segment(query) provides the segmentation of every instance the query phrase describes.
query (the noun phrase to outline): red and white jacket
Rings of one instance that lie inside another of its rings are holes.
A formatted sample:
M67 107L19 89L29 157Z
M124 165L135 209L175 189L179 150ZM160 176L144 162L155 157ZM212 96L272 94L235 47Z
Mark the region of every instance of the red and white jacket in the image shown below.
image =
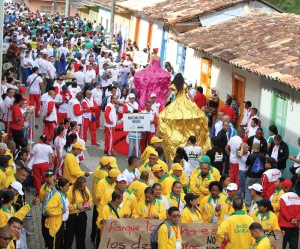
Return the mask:
M104 126L107 127L115 127L117 123L118 118L117 116L116 109L114 104L110 102L111 103L108 103L105 109L105 111L104 115L105 119Z
M82 107L85 111L85 113L83 113L83 118L89 119L91 122L91 117L93 112L95 112L98 108L98 106L95 100L91 97L90 99L86 98L83 99L82 103Z
M157 116L154 110L151 109L150 112L149 112L145 109L140 113L149 113L151 125L150 126L150 132L153 133L156 131L157 117Z
M79 101L75 98L74 98L69 101L69 115L72 121L76 121L78 125L81 125L82 123L82 116L84 112Z
M133 113L133 110L138 110L139 113L141 110L139 105L136 101L133 103L128 102L124 104L123 109L123 113L129 113L127 112Z
M55 102L53 98L49 96L48 97L44 105L43 106L43 120L47 122L57 122L57 114L55 106Z
M262 193L262 197L266 199L270 199L271 195L274 193L275 189L275 185L274 185L276 180L281 177L281 171L275 168L271 169L270 169L264 172L261 179L261 184L263 189Z
M295 225L291 223L291 219L296 219L300 220L300 198L296 193L292 192L287 192L280 197L280 213L278 221L279 226L281 227L294 228L298 228L298 224L296 227Z
M151 108L154 112L155 110L156 115L158 115L163 109L162 105L160 103L154 102L156 103L152 104Z

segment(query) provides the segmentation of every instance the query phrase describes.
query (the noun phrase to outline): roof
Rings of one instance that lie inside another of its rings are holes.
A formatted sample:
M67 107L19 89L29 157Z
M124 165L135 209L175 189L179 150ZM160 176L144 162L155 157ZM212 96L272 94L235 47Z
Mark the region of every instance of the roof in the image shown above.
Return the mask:
M126 0L128 1L121 2L116 5L133 11L140 12L139 14L150 17L150 18L160 20L170 24L174 24L184 20L188 20L198 16L202 14L210 12L230 6L238 3L245 2L244 0L186 0L153 0L149 1L143 0Z
M260 12L245 16L232 19L223 23L206 27L202 27L180 35L174 38L178 42L213 57L231 64L237 67L267 78L286 84L295 89L300 89L300 17L294 14L272 13L264 13Z

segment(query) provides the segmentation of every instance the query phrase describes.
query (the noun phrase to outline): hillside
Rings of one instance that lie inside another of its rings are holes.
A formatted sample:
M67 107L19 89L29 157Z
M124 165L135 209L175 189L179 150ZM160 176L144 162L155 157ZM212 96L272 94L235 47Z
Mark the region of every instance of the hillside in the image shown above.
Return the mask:
M300 14L300 0L266 0L266 2L268 2L278 8L284 12L294 13L296 14Z

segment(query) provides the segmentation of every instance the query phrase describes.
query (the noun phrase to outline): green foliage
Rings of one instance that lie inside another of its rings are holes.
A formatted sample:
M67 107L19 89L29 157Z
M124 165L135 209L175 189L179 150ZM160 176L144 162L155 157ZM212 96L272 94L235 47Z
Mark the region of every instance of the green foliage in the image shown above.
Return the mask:
M300 0L268 0L266 1L278 8L284 12L299 14L300 14Z

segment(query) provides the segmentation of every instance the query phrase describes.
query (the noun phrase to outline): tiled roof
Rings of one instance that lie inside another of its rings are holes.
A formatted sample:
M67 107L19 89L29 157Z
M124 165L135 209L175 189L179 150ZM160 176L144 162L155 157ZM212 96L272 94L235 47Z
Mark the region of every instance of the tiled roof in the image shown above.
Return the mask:
M173 24L177 23L183 20L187 20L202 14L224 8L241 2L246 2L243 0L149 0L128 0L117 4L118 6L138 12L143 15L147 16L153 19L161 20L168 23Z
M296 89L300 89L300 16L292 14L268 13L253 13L253 14L241 17L235 18L220 24L201 28L185 33L174 38L178 42L199 51L243 69L265 77L274 80L284 83Z

